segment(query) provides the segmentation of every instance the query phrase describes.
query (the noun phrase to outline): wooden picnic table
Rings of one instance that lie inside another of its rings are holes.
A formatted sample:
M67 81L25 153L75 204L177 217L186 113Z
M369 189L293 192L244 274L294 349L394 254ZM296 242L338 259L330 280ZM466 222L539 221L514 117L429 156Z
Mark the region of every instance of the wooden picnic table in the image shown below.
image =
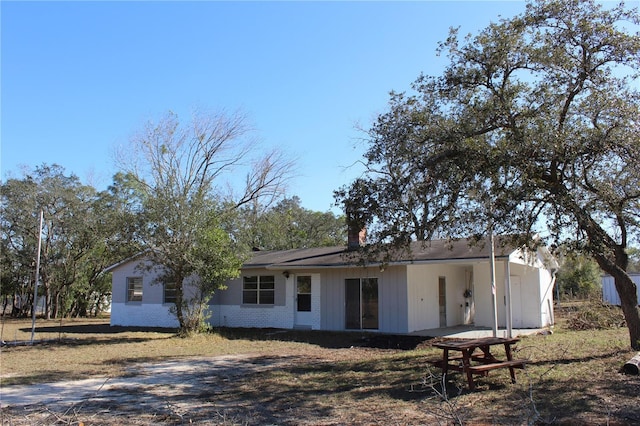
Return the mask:
M487 338L461 339L456 339L446 340L434 343L433 346L444 350L442 359L433 360L431 363L441 368L445 378L449 370L459 371L466 374L469 387L469 389L474 390L475 386L473 375L478 374L486 376L490 370L502 368L509 368L512 382L516 382L515 368L524 368L525 364L528 360L512 358L512 346L520 340L516 338L485 337ZM506 356L506 360L498 360L491 352L491 346L504 346ZM475 352L478 348L481 352Z

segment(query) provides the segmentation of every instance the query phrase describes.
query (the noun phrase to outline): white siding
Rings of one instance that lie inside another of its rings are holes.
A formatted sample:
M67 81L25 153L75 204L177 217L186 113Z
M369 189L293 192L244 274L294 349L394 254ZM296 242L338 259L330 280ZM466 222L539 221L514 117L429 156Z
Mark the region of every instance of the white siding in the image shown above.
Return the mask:
M555 279L549 270L543 268L536 270L539 276L539 283L541 291L540 298L540 323L539 327L545 327L555 324L553 308L554 304L553 298Z
M407 266L408 288L408 313L409 323L408 327L410 332L420 330L440 328L439 291L438 281L440 277L444 277L446 282L446 310L447 326L453 326L463 324L464 320L464 308L465 304L464 291L466 287L466 273L468 268L462 265L446 264L431 264L427 265L411 265Z
M613 276L607 275L602 277L602 281L603 301L607 303L620 306L621 303L619 295L615 287L615 282ZM637 287L637 295L640 305L640 274L629 274Z
M550 274L547 270L520 264L511 263L510 270L511 279L512 291L512 324L514 328L538 328L552 324L553 313L552 286L553 282ZM493 327L493 320L489 266L488 261L474 265L474 295L476 312L475 321L476 326ZM498 320L498 327L506 327L506 294L505 261L496 261L496 296Z
M545 269L534 268L529 266L517 265L512 264L510 270L512 276L518 277L518 279L512 279L512 284L513 328L538 328L547 326L553 324L553 281L550 273ZM504 323L500 322L500 326L506 325L506 319Z
M475 304L475 312L474 325L482 327L493 327L492 297L489 266L489 262L482 262L473 265L473 272L474 288L473 297ZM496 283L497 291L496 300L500 307L502 295L500 291L502 286L498 285L503 281L504 274L502 271L501 262L496 262ZM500 324L500 309L498 309L498 319ZM504 318L504 310L502 310L503 316Z

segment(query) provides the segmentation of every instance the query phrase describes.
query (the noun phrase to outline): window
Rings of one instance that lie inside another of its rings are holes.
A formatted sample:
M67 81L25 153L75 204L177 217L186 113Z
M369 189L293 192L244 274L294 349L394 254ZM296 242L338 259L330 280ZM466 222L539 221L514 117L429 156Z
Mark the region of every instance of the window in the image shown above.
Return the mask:
M245 276L243 286L243 304L264 304L273 305L274 303L275 287L275 276Z
M297 312L311 312L311 276L297 276Z
M168 283L164 283L164 290L163 303L168 304L175 304L176 300L176 287L175 282L166 282Z
M141 302L143 293L143 282L142 277L127 277L127 302Z

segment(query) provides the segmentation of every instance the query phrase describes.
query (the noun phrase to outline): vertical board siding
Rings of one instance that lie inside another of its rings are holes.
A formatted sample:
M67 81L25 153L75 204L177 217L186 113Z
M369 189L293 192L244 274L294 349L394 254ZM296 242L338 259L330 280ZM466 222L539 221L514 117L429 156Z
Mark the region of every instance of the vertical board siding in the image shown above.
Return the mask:
M380 312L379 325L380 332L395 333L408 333L407 300L407 266L393 266L387 268L382 272L378 271L379 293Z
M338 274L336 269L330 269L322 272L321 298L322 302L321 309L321 327L325 330L344 330L344 307L345 301L344 288L340 281L342 274Z
M321 328L321 309L322 299L321 292L322 282L320 273L311 273L312 283L312 298L311 302L312 316L312 329L316 330Z
M345 280L349 278L378 278L379 318L379 327L378 331L390 333L406 333L408 329L407 316L406 270L406 266L393 266L382 271L377 267L364 268L360 267L354 267L342 269L327 269L322 271L322 277L321 296L322 300L321 317L321 329L341 331L345 329Z
M408 318L408 327L409 331L414 331L435 328L439 326L437 275L434 275L431 265L413 265L408 267L408 309L409 313Z
M602 276L602 281L603 301L610 304L621 306L621 301L619 295L615 286L615 281L613 277L609 275ZM630 273L629 275L637 287L637 295L640 307L640 273Z

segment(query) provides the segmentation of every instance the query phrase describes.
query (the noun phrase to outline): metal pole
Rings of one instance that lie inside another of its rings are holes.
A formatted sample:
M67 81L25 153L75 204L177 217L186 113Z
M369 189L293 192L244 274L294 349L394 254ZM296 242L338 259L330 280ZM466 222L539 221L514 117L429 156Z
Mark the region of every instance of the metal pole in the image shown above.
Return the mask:
M497 311L496 292L495 269L495 254L494 241L493 228L491 222L489 226L490 246L490 272L491 286L492 298L493 320L493 337L497 337L498 327Z
M507 335L508 339L513 337L513 317L512 306L511 291L510 268L510 259L508 256L505 262L505 284L506 306L506 315Z
M32 309L32 324L31 343L33 346L35 332L36 314L37 303L38 287L40 276L39 269L40 271L40 259L41 245L43 222L43 211L41 208L40 213L40 218L38 238L37 252L36 261L36 268L34 289L34 293Z

